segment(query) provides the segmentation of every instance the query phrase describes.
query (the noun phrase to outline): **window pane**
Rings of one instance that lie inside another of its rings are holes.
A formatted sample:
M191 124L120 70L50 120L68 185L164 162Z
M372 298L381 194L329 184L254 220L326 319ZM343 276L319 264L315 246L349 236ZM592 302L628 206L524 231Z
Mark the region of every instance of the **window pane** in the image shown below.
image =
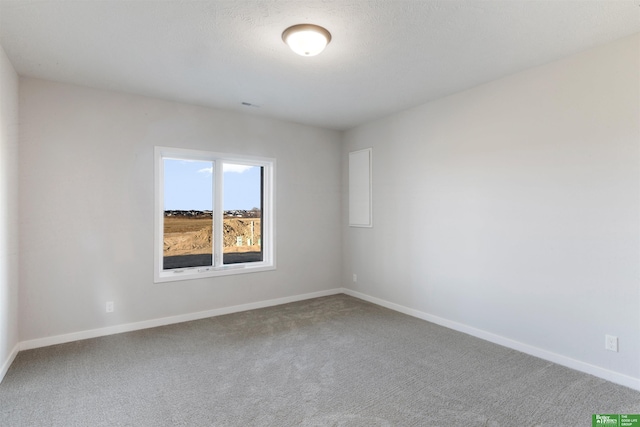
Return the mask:
M224 194L223 201L224 220L223 229L223 264L230 264L252 262L259 262L263 261L262 240L262 207L263 167L228 163L223 164L223 190Z
M163 257L163 270L190 267L212 266L213 242L212 228L213 194L213 181L212 177L213 165L212 161L192 161L180 159L164 159L163 160L164 172L164 198Z

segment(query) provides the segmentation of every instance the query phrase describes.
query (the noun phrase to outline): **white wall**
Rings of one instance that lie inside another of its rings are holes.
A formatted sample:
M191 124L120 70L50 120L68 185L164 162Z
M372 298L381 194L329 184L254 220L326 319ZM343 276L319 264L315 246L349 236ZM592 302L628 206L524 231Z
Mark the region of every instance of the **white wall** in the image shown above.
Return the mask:
M17 350L18 336L18 184L18 77L5 53L4 49L0 45L0 382L4 375Z
M340 133L246 115L21 77L20 84L20 213L20 340L25 341L58 335L316 292L339 287L341 262L340 241L341 192ZM154 150L155 145L206 150L276 158L276 187L277 271L157 284L153 284ZM104 312L107 299L115 302L116 311L111 315Z
M343 153L343 177L347 177L347 152L373 146L373 229L343 228L343 285L353 290L482 335L503 338L505 342L587 368L593 366L600 375L612 370L617 380L640 387L640 180L639 35L634 36L355 128L345 134ZM605 334L619 336L620 353L604 351ZM358 283L352 283L351 273L358 273Z

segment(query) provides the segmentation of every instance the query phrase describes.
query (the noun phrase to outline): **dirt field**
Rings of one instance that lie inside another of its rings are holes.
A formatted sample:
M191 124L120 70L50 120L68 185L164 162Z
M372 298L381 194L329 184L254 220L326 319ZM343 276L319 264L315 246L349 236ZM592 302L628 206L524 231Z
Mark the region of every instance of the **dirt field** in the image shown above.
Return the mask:
M182 255L211 254L212 250L212 218L164 217L164 249L163 253L164 257ZM223 253L236 253L260 251L260 247L257 243L261 240L261 218L225 218L223 226ZM247 245L253 236L252 245ZM242 243L238 246L238 236Z

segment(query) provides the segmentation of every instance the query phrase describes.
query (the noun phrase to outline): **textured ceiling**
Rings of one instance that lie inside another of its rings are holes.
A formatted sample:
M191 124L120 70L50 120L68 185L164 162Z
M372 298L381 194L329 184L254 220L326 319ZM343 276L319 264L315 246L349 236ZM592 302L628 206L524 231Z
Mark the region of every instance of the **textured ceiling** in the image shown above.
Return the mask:
M246 0L222 1L62 1L0 0L0 41L18 74L244 112L335 129L346 129L371 120L620 38L640 31L640 0L483 1L479 0L412 1L372 0L280 1ZM311 58L297 56L282 43L281 32L290 25L309 22L324 26L332 33L332 42L322 54Z

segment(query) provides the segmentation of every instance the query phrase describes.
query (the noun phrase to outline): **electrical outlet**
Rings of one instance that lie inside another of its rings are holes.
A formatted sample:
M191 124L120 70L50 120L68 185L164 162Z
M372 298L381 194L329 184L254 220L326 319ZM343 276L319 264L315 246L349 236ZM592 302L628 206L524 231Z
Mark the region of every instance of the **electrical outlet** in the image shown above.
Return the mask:
M110 313L114 312L114 302L112 301L107 301L106 304L106 313Z
M605 335L605 349L610 351L617 352L618 352L618 337L609 335Z
M354 272L353 277L352 279L354 283L357 282L357 274L356 275Z

